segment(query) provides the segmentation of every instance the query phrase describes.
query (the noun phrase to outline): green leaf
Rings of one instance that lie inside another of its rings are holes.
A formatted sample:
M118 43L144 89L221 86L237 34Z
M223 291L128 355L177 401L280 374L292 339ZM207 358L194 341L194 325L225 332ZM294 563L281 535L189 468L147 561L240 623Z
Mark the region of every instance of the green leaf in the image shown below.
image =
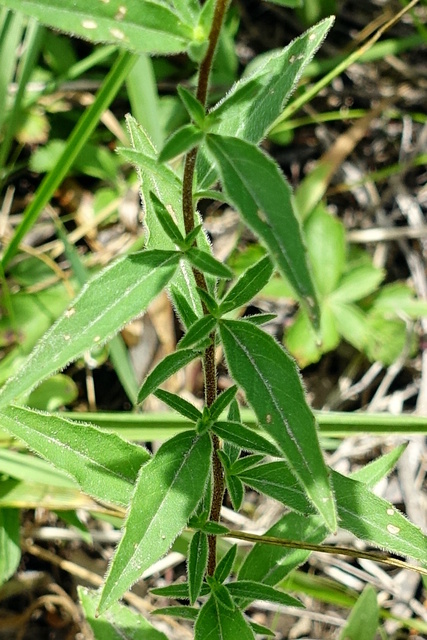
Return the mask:
M362 592L353 608L349 617L339 636L339 640L360 640L363 636L363 640L374 640L379 624L379 608L375 591L372 586L367 585Z
M181 349L183 350L178 350L166 356L150 373L146 378L139 391L137 401L138 403L142 403L145 399L159 387L159 385L194 359L200 355L197 351L190 349Z
M143 448L125 441L116 434L106 432L89 424L74 422L61 417L19 407L10 406L0 411L2 427L20 440L26 443L28 447L76 480L83 491L101 501L127 506L129 502L138 471L150 458L150 454Z
M187 124L176 130L166 142L159 154L158 160L162 163L167 162L178 156L186 153L198 145L203 139L205 134L200 128L192 124Z
M156 615L169 616L181 618L191 620L195 620L199 612L199 609L193 607L187 606L169 606L167 607L160 608L151 612L151 615Z
M384 278L384 270L377 268L370 264L367 264L352 268L350 263L351 270L344 275L333 293L333 299L340 303L344 303L356 301L376 291Z
M177 395L169 392L165 390L157 389L154 393L155 396L177 412L194 422L196 422L202 418L202 414L194 405Z
M86 618L94 634L94 637L100 640L167 640L167 637L161 632L155 629L143 616L138 614L130 608L118 603L113 604L110 610L103 615L97 616L96 610L99 599L99 593L80 586L78 586L78 592L80 601Z
M407 443L403 443L382 456L374 460L351 474L352 479L360 482L364 482L369 488L373 488L380 480L389 474L407 447Z
M192 26L183 23L173 8L157 0L140 0L136 3L124 0L108 3L102 2L88 3L84 0L36 0L2 0L1 4L35 18L44 24L94 42L112 43L136 52L145 52L155 54L170 54L184 51L192 38Z
M188 589L190 604L193 605L197 599L199 597L208 560L208 544L206 532L196 531L193 536L189 546L187 571L188 579Z
M238 391L237 386L233 385L218 395L214 402L209 408L209 413L211 420L217 420L235 398L237 391Z
M204 107L191 92L182 85L178 85L177 89L179 96L191 119L201 128L204 122L205 118L205 109Z
M254 633L262 635L269 637L275 637L275 633L263 625L261 625L252 621L249 621L251 627Z
M206 338L208 338L218 322L213 316L208 315L199 319L189 328L187 332L179 342L177 346L178 349L194 348L204 342Z
M319 205L313 212L305 224L304 229L307 246L313 270L313 276L320 296L324 297L336 289L339 280L344 270L346 255L345 228L341 221L335 218L327 211L323 205Z
M237 545L233 544L227 552L221 559L218 563L215 570L214 575L215 580L220 584L224 582L231 572L236 557L237 551Z
M333 472L332 476L340 522L340 526L351 532L356 536L390 552L411 557L425 563L427 543L427 538L416 525L412 523L390 503L372 493L365 484L337 473Z
M250 322L258 326L261 326L277 318L277 314L260 313L254 315L244 316L246 321Z
M236 611L236 605L233 600L230 594L224 585L218 584L212 589L212 593L217 603L217 604L231 611ZM208 576L207 579L208 583L213 579Z
M203 273L207 273L225 279L229 279L233 277L233 273L230 268L220 262L216 259L211 254L197 248L192 247L186 251L184 255L190 263Z
M218 312L218 306L216 301L214 297L204 289L200 287L197 287L197 291L199 295L201 300L204 304L211 315L217 318Z
M237 513L240 510L243 503L245 492L243 483L239 477L226 473L226 483L227 489L234 509Z
M178 175L167 165L157 163L157 151L144 129L138 125L132 117L128 116L127 123L129 134L133 148L122 150L121 154L129 161L137 167L141 188L141 193L145 215L144 222L148 231L147 247L154 249L173 249L174 245L162 228L156 216L151 199L150 193L155 192L161 201L167 205L176 217L175 219L182 233L184 233L184 224L182 216L182 182ZM180 266L170 284L172 300L178 308L177 294L191 308L196 317L201 317L203 313L200 299L196 291L196 285L191 266L184 261L180 261ZM210 251L210 245L204 233L199 233L197 240L200 248ZM199 216L195 214L195 228L200 224ZM188 313L180 315L185 325Z
M252 451L276 457L280 457L280 452L276 446L259 433L247 427L241 423L229 421L216 422L212 427L211 430L222 439L236 445L245 451Z
M261 600L281 604L288 606L303 607L303 605L300 601L293 597L268 585L259 582L248 580L239 580L239 581L227 583L226 587L230 593L234 598L241 598L247 600Z
M266 457L262 454L253 454L242 457L238 459L233 462L230 468L230 472L234 475L238 476L239 474L243 473L248 469L257 465L262 460Z
M273 272L273 266L269 257L266 256L245 271L240 277L234 285L227 293L219 305L219 310L221 314L225 314L250 302L268 282Z
M291 189L276 163L255 146L243 140L209 134L206 139L207 147L216 161L225 192L229 200L239 211L245 222L260 238L267 247L270 255L283 275L287 278L298 296L305 300L314 320L318 319L319 314L314 287L309 269L300 225L295 213Z
M15 572L18 567L21 558L20 543L20 510L11 508L0 508L0 585L4 584Z
M235 136L258 144L267 134L268 130L280 115L285 104L295 88L303 70L318 49L333 23L334 18L328 18L307 31L284 49L270 52L262 56L257 56L257 66L234 85L224 98L210 112L211 116L221 116L218 125L212 130L223 135ZM206 189L215 182L215 170L203 154L199 154L197 165L199 188Z
M108 266L87 283L68 309L46 333L25 362L22 368L0 391L0 406L10 403L13 399L34 387L47 377L95 346L101 345L110 339L129 321L142 313L153 299L161 292L175 272L179 259L178 254L166 251L144 251L123 257Z
M172 218L170 213L156 195L155 193L151 192L150 195L156 216L164 231L172 242L181 247L184 245L184 238L179 228Z
M214 521L206 521L203 525L201 530L206 533L212 535L222 536L227 534L230 530L226 527Z
M365 484L332 471L331 476L339 519L339 525L361 539L394 553L409 556L424 561L427 542L427 536L396 509L392 504L373 494ZM252 487L282 502L306 517L314 512L313 508L295 483L289 487L292 477L284 462L273 462L254 467L239 475L240 479ZM374 469L371 477L378 477ZM295 535L289 530L290 538Z
M162 597L174 599L178 599L189 600L189 585L187 581L183 583L174 584L164 587L158 587L150 589L150 593ZM201 595L207 595L210 591L208 585L203 585L201 591Z
M226 608L212 595L201 609L195 624L195 640L256 640L252 630L239 609L233 611Z
M238 474L239 479L250 487L263 494L267 495L284 504L289 508L302 514L306 514L313 513L313 508L301 486L289 470L287 466L284 462L272 462L259 465L243 471Z
M134 582L140 578L143 572L167 552L175 539L186 525L199 502L210 473L212 444L208 434L196 438L194 431L187 431L172 438L162 445L152 460L142 467L125 524L123 535L110 566L103 589L99 609L101 614L130 587Z
M311 552L302 550L257 543L250 551L240 568L238 576L239 580L254 580L271 585L275 585L288 575L291 570L304 563L309 556ZM298 540L318 544L322 542L327 535L327 530L319 516L308 516L293 512L288 512L266 532L266 536L272 536L290 540L295 539L297 531Z
M302 484L309 498L324 518L327 525L333 532L336 528L336 512L327 469L318 443L315 419L306 402L303 389L295 363L271 336L249 323L242 321L223 320L219 327L228 367L234 379L245 392L248 402L254 410L261 427L269 433L282 451L292 471Z

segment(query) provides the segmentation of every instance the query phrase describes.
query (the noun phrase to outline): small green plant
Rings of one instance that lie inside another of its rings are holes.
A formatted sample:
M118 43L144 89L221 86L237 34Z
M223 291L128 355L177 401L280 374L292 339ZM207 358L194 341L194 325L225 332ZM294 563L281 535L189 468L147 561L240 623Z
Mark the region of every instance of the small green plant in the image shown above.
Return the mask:
M121 539L108 570L101 593L80 590L81 603L97 637L102 638L106 628L139 626L145 637L166 637L117 603L150 565L163 556L186 529L190 531L186 582L155 590L154 594L187 601L191 604L160 609L159 613L193 620L196 640L241 640L272 632L250 620L244 612L255 598L300 607L301 603L276 586L339 526L379 548L424 562L427 537L389 503L373 494L372 486L391 469L400 451L374 462L348 478L326 466L317 435L316 420L307 403L296 363L263 328L264 314L238 320L237 311L267 285L276 269L287 280L303 306L309 331L322 331L322 314L291 189L277 165L258 146L283 109L302 72L320 46L334 20L326 18L282 50L273 53L247 77L235 83L225 97L208 109L209 79L228 4L227 0L209 0L200 6L198 0L152 0L88 3L81 0L1 0L1 5L21 11L55 28L63 28L96 42L107 42L123 48L94 108L75 129L60 157L67 166L47 176L3 257L3 270L7 267L24 232L78 153L93 124L93 112L100 112L137 60L137 53L166 54L185 52L199 65L196 94L181 86L178 94L192 122L176 129L160 150L133 117L126 118L131 147L120 149L120 155L138 169L147 231L146 248L117 259L88 282L0 392L1 426L65 474L86 494L126 515ZM89 424L80 425L52 413L44 413L18 403L36 386L93 348L111 341L126 323L145 312L149 304L166 288L185 331L177 349L153 369L136 394L139 405L152 393L192 423L191 428L165 441L154 456L139 446ZM214 258L197 210L197 201L206 196L233 205L267 250L264 256L235 279L230 268ZM226 489L236 511L241 507L246 486L281 502L288 510L263 537L229 530L220 521L220 511ZM195 359L203 361L205 402L202 411L179 396L161 389L163 381ZM15 512L4 510L1 523L4 532L2 580L6 580L17 567L18 520ZM234 385L217 396L216 347L221 346ZM256 543L236 569L237 546L228 544L220 559L216 543L238 538ZM243 423L235 394L240 389L257 418L257 430ZM343 270L342 255L337 253L338 265L332 269L327 294L337 285ZM185 153L183 170L175 170L170 162ZM373 602L371 628L378 624L378 612ZM357 625L357 620L349 620L348 630Z

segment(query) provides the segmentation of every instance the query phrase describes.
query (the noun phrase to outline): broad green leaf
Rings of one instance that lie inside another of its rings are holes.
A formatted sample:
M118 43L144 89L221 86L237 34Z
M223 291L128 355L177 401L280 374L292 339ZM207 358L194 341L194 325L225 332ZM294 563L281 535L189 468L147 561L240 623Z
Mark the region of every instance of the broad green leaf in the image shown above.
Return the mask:
M197 437L193 431L187 431L172 438L163 444L150 462L143 466L137 481L131 504L124 527L123 536L108 570L98 610L102 613L136 581L140 578L143 572L167 552L175 539L186 525L199 502L210 473L212 444L208 434Z
M195 640L256 640L252 630L239 609L233 611L224 607L212 594L201 609L195 624Z
M74 422L61 417L19 407L11 406L0 410L0 419L3 428L20 440L26 443L28 447L76 481L84 492L102 501L126 506L129 502L138 471L150 458L150 454L143 448L125 441L116 434L106 432L89 424Z
M20 543L20 513L19 509L7 508L0 508L0 585L4 584L15 572L18 567L21 558Z
M174 252L162 251L143 251L122 257L104 269L86 284L68 309L46 333L30 355L20 370L0 391L0 406L8 404L24 392L31 390L44 379L95 346L103 344L113 337L125 324L142 313L167 284L175 272L180 256Z
M290 327L286 332L284 340L287 347L302 368L319 361L323 353L333 350L339 345L341 338L337 329L335 316L329 300L325 299L321 305L320 324L320 330L317 335L313 328L308 315L305 309L300 308L295 319Z
M167 379L192 361L200 354L196 351L191 349L181 349L183 350L178 350L168 355L162 360L157 365L146 378L139 391L137 402L141 403L163 383Z
M89 3L84 0L15 0L1 0L0 4L35 18L44 24L94 42L112 43L136 52L145 52L155 54L169 54L183 52L192 38L192 26L182 22L173 8L158 0L140 0L136 3L129 0L114 0L110 2Z
M308 252L313 269L313 278L316 284L319 295L323 297L334 291L343 272L345 264L346 253L345 230L343 223L328 213L323 205L319 205L313 212L305 224L304 229Z
M262 428L269 433L280 448L287 460L291 470L302 484L308 496L319 512L324 517L327 527L334 532L336 528L336 515L334 501L327 470L318 441L315 419L307 404L299 375L295 363L271 336L249 323L242 321L223 320L219 327L227 363L233 378L246 393L247 400L253 409Z
M183 126L173 133L171 137L167 140L159 154L159 163L167 162L178 156L186 153L199 144L203 139L205 134L196 125L188 124Z
M190 604L193 605L197 599L199 597L208 560L208 546L207 535L201 531L196 531L192 538L189 546L187 570L188 576L188 589Z
M223 583L231 572L236 557L237 551L237 545L233 544L227 552L221 559L218 563L215 570L214 575L215 580L219 583Z
M389 314L393 317L397 312L402 313L414 319L419 318L423 316L427 316L427 301L415 298L414 293L407 285L400 283L392 283L381 288L376 296L373 305L373 311L384 314Z
M333 293L333 299L340 303L344 303L356 301L375 292L384 278L384 270L375 267L371 264L367 264L354 267L344 275Z
M157 389L154 393L155 396L176 411L185 417L195 422L202 418L202 414L194 405L177 395L161 389Z
M272 585L277 584L293 569L303 563L311 552L286 548L282 548L264 544L256 544L251 550L245 560L239 572L239 579L257 580ZM326 538L327 534L326 528L318 516L308 516L291 511L284 516L266 532L266 535L287 539L296 539L319 544ZM364 467L363 481L372 487L379 479L376 461ZM386 464L384 471L389 472ZM235 463L236 468L240 461Z
M217 323L217 319L209 315L207 315L199 319L190 327L185 335L179 342L177 347L180 349L194 348L201 344L205 339L209 337L211 333L214 329Z
M280 457L280 452L276 446L258 432L245 426L242 423L229 421L223 421L215 423L212 427L212 431L222 439L236 445L245 451L251 451L261 453L275 457Z
M96 610L99 599L99 593L80 586L78 588L79 598L86 618L97 640L167 640L167 637L161 632L157 630L140 614L138 614L130 608L118 603L113 604L110 610L102 615L96 616Z
M357 305L350 303L342 303L335 300L331 300L331 305L334 315L337 329L344 339L354 346L358 350L363 351L367 342L367 331L368 331L366 314Z
M349 531L359 538L394 553L409 556L424 561L427 548L427 537L390 503L372 493L364 483L332 471L331 476L338 514L340 527ZM289 486L292 481L292 477L285 463L281 462L265 463L248 470L238 477L250 486L282 502L291 508L305 515L314 514L314 509L307 501L304 507L305 494L297 485ZM375 470L370 470L370 474L375 474Z
M229 200L239 211L244 220L268 248L270 256L278 268L289 281L299 298L304 299L314 319L318 319L319 311L316 300L316 296L309 269L300 225L295 213L291 188L275 162L254 145L240 139L209 134L206 139L207 147L217 163L224 189Z
M204 274L209 274L225 279L231 279L233 276L233 272L225 265L213 257L212 254L194 247L192 247L186 251L184 255L187 260Z
M374 640L376 636L379 623L379 608L375 591L372 586L367 585L358 599L352 610L348 619L339 636L339 640L359 640L363 637L363 640Z
M332 476L340 522L340 526L350 531L356 536L390 552L411 557L425 563L427 550L427 538L417 526L412 523L390 503L372 493L365 484L337 473L333 472Z
M267 134L268 130L279 116L283 108L296 86L304 68L318 49L333 23L334 18L328 18L303 34L284 49L276 51L257 57L257 67L233 86L225 98L212 109L210 114L220 116L219 124L211 129L216 133L238 137L258 144ZM209 188L215 181L215 171L204 155L199 153L197 165L199 189Z
M225 314L234 309L238 308L251 301L261 290L268 282L273 272L273 266L269 257L267 256L249 268L242 274L234 285L227 293L224 297L219 306L220 313Z
M226 587L230 593L234 598L241 598L247 600L260 600L272 602L289 606L302 607L303 605L300 601L293 597L268 585L259 582L248 580L240 580L226 584Z

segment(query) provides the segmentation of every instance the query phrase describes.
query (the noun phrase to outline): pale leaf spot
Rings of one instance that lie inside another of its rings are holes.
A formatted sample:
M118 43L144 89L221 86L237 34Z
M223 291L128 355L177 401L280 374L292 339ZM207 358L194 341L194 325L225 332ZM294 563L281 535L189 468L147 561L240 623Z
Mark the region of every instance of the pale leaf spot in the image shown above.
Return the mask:
M396 535L400 533L400 528L394 525L390 524L388 524L387 527L388 532L394 535Z
M120 40L124 40L125 39L125 35L124 32L119 29L114 28L110 28L110 32L112 36Z
M316 34L312 33L313 34L310 34L308 39L309 41L313 41L316 37Z
M292 64L295 62L296 58L296 56L292 55L289 59L289 63Z
M101 339L101 337L99 336L95 336L94 338L94 342L99 342Z
M393 508L388 508L387 511L387 515L392 516L396 513L395 512Z
M82 26L87 29L95 29L99 26L98 25L95 21L91 20L83 20L82 22Z
M65 341L69 341L71 338L72 337L68 334L64 334L64 336L63 336Z
M271 423L272 419L271 415L269 414L267 414L266 417L266 423L269 424Z
M74 315L76 311L75 308L69 308L65 313L65 317L69 318L73 316Z
M127 7L126 7L122 5L120 6L119 7L117 13L116 12L115 19L118 20L123 20L127 12Z

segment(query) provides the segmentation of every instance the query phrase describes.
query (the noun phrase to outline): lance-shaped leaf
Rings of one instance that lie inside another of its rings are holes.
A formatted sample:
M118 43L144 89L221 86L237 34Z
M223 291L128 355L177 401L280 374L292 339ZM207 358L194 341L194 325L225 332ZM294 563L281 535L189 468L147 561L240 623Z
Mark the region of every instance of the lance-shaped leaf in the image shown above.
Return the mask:
M20 440L26 443L28 447L76 480L83 491L101 501L127 506L130 500L136 478L141 466L150 459L150 454L143 448L125 441L116 434L106 432L92 425L68 420L59 416L20 407L9 406L0 411L0 419L3 428Z
M177 435L162 445L152 460L142 467L136 486L124 528L123 536L108 571L99 606L99 612L104 611L141 577L142 573L167 552L175 539L186 525L191 515L197 506L210 473L211 441L208 434L199 437L195 436L194 430Z
M99 593L82 587L78 587L79 598L86 618L92 629L95 638L102 638L105 640L167 640L166 636L151 625L146 618L127 607L118 603L114 604L108 612L98 617L96 615L96 609L99 598Z
M273 338L254 325L244 321L222 320L219 327L228 367L234 379L245 392L247 400L253 409L261 426L270 434L283 453L293 473L299 480L311 501L323 517L328 528L333 531L336 529L336 511L328 473L318 441L315 419L307 404L299 375L295 363Z
M21 558L20 543L20 513L19 509L9 508L0 508L0 585L4 584L15 572L18 567Z
M259 582L248 580L241 580L226 584L226 587L230 593L234 598L241 598L247 600L262 600L290 606L302 607L303 605L300 601L293 597L268 585L263 584Z
M176 223L184 234L184 225L182 213L182 182L178 175L168 166L158 163L158 153L146 132L132 117L128 115L127 120L128 130L133 149L120 150L121 155L136 166L140 181L144 213L144 223L148 231L147 248L152 249L173 249L174 245L159 223L151 199L150 192L154 192L167 209L174 214ZM175 291L187 302L197 317L201 317L203 313L191 266L185 261L181 261L180 266L170 284L172 299L175 303ZM209 243L204 233L199 233L197 239L197 246L205 251L211 251ZM215 278L207 277L207 284L213 294L215 290ZM196 228L200 223L199 217L196 213L194 223ZM188 314L182 316L184 323Z
M398 554L412 557L424 561L427 548L427 537L417 526L412 523L390 503L372 493L366 484L332 471L331 477L337 508L340 527L349 531L359 538L367 541L382 549ZM306 499L301 487L292 480L292 475L284 462L271 462L248 469L237 476L244 482L251 487L277 500L307 516L315 513L312 506ZM374 477L378 477L374 468L370 471Z
M207 535L201 531L196 531L193 536L189 546L188 561L188 590L190 603L192 606L199 596L201 590L208 559L208 546Z
M285 49L269 52L256 58L256 66L233 86L226 96L211 110L210 115L218 118L218 124L212 127L213 132L223 135L234 136L257 144L266 136L269 129L280 115L285 104L295 88L304 68L310 61L321 44L332 25L335 18L331 17L320 22L293 41ZM197 172L200 189L206 189L216 181L216 171L203 153L199 153L197 163Z
M150 394L157 390L158 386L171 376L197 357L199 353L192 349L182 349L169 354L162 360L158 364L150 373L145 380L140 389L138 395L137 403L142 403Z
M201 609L195 624L195 640L255 640L254 634L250 626L239 609L231 610L224 606L218 599L211 595Z
M199 319L189 328L187 332L178 344L178 349L184 349L192 347L196 347L204 342L210 335L217 323L217 319L212 316L208 315Z
M16 0L1 0L2 5L30 16L49 26L81 37L89 41L117 44L132 51L162 54L170 54L184 51L192 39L192 26L182 22L172 6L168 6L163 2L155 0L140 0L136 3L129 0L89 3L85 0Z
M179 255L174 252L162 251L143 251L123 257L105 268L84 286L69 308L45 334L18 372L0 391L0 407L8 404L21 394L30 390L46 378L97 345L103 344L113 337L125 324L145 311L149 304L162 290L173 276L179 261Z
M226 441L234 444L246 451L253 451L269 455L276 457L280 457L280 452L275 445L259 433L238 422L227 421L215 422L211 430L222 439Z
M219 311L222 315L232 310L242 306L252 300L268 282L273 272L273 266L269 257L267 256L250 267L242 274L234 285L227 293L219 305Z
M175 131L172 135L166 142L159 155L159 162L167 162L180 155L186 153L199 144L204 137L204 133L197 127L191 124L187 124Z
M196 423L200 419L202 418L202 413L192 404L176 394L161 389L157 389L154 394L155 396L166 404L171 408L190 420Z
M291 188L275 162L254 145L243 140L210 134L206 140L207 147L216 161L221 178L224 190L229 200L239 211L245 222L259 237L267 247L270 255L279 269L293 287L297 295L305 301L313 317L313 321L318 321L319 313L315 291L310 272L300 224L295 213Z

